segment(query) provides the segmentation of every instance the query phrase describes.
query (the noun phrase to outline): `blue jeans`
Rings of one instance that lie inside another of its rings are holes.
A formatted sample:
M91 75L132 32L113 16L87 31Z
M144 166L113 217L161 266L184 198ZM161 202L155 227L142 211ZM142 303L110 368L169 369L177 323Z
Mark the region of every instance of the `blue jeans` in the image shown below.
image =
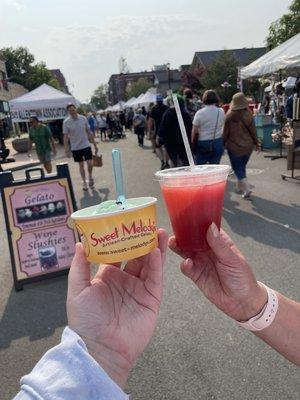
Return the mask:
M246 166L250 158L251 154L240 156L238 156L234 154L228 150L228 154L230 159L231 165L234 172L238 179L239 180L246 178Z
M219 164L224 150L223 142L222 138L219 138L214 140L204 140L198 141L197 145L196 154L196 164L199 165L208 163L211 164ZM214 151L210 152L210 148L212 141L213 143L213 150Z

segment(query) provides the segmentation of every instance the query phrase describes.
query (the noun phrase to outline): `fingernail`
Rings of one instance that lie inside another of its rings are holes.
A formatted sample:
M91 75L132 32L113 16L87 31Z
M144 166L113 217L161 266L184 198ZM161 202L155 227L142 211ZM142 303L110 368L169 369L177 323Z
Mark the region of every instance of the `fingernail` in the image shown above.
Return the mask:
M191 258L187 258L185 261L185 265L188 267L191 267L193 264L193 262Z
M211 225L211 230L213 234L214 237L217 238L219 237L219 231L215 223L213 222Z

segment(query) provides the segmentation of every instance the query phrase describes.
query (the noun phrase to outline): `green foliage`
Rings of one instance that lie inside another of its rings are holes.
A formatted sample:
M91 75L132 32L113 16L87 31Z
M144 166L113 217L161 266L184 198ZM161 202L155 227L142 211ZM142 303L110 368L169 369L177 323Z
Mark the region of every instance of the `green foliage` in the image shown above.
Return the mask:
M148 89L152 87L152 85L148 80L144 78L140 78L135 82L130 85L126 90L127 99L129 99L133 97L136 97L137 98L140 94L145 93Z
M51 84L55 87L59 86L57 81L53 79L44 62L34 63L35 59L28 49L24 47L19 47L15 48L9 47L0 49L0 58L4 60L6 65L7 73L11 81L18 83L22 85L29 90L32 90L44 83Z
M293 1L289 8L289 13L285 14L279 19L271 23L268 36L265 40L269 50L279 45L300 32L300 0L293 0Z
M247 97L251 97L252 98L256 101L259 102L261 101L263 97L264 91L263 92L264 87L263 87L258 79L248 79L243 81L243 91Z
M55 89L62 90L62 89L59 84L58 80L54 78L52 78L47 84L55 88Z
M92 111L92 109L91 104L85 103L81 103L79 107L77 109L78 113L84 115L87 113Z
M200 81L204 88L204 90L211 89L216 90L222 101L226 103L230 102L233 94L237 92L237 68L239 63L233 55L231 51L225 49L211 64L201 77ZM224 88L221 86L225 82L227 82L232 86Z
M92 108L97 109L95 110L104 109L107 107L107 97L108 85L106 84L101 84L94 92L91 98L90 105L91 103Z

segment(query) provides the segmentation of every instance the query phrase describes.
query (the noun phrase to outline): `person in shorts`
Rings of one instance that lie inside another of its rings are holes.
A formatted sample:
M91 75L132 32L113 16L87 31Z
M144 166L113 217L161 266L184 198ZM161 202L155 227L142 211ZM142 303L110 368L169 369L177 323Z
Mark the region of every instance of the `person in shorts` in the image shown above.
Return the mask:
M40 162L42 163L47 173L52 173L52 165L51 160L52 156L51 151L55 156L56 152L55 143L50 129L49 127L41 123L36 116L31 116L29 122L30 126L29 133L29 139L28 154L30 157L30 152L32 148L32 143L35 143L36 152Z
M67 108L69 115L63 122L64 146L67 157L71 157L70 147L71 149L74 161L79 164L79 169L83 184L83 190L88 190L88 185L92 190L94 187L94 181L92 175L93 167L92 152L90 143L94 144L95 153L99 152L93 135L90 130L89 124L86 117L78 114L75 105L69 104ZM89 179L87 185L85 166L86 161Z
M107 133L106 135L107 130L107 126L106 117L104 112L99 112L101 113L97 115L97 121L98 127L100 131L101 141L106 140Z

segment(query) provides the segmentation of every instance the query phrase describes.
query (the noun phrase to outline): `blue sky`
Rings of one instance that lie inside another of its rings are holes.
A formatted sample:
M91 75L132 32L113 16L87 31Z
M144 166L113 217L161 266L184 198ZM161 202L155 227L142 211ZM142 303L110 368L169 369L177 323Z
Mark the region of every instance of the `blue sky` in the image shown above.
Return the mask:
M27 47L34 53L37 61L44 60L50 68L60 68L64 74L71 90L80 100L85 101L99 84L106 82L112 73L118 73L118 59L124 55L132 71L151 69L153 65L169 62L174 68L191 62L195 51L213 50L257 46L263 46L269 24L286 12L291 0L151 0L84 0L0 0L0 47L22 45Z

